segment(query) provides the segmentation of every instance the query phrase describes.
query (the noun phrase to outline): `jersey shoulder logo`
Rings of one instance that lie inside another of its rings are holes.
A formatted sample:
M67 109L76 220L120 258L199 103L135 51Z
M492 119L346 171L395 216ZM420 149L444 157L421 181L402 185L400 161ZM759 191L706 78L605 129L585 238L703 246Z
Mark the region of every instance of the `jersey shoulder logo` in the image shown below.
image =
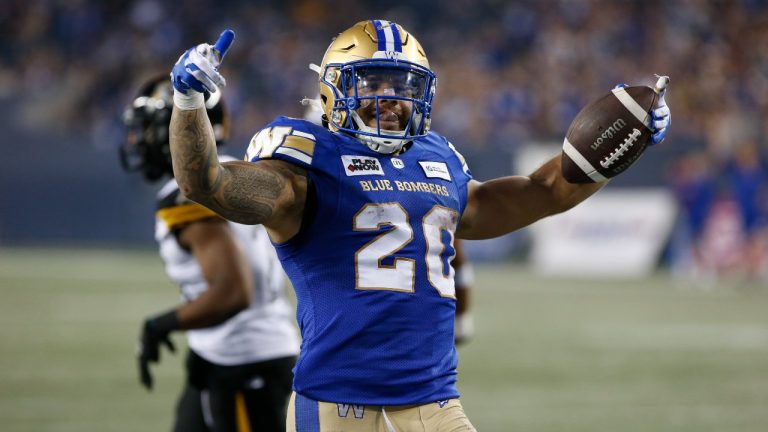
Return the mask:
M300 162L306 165L312 165L316 144L318 139L314 134L295 128L305 126L298 122L297 124L271 126L261 130L252 138L243 160L252 162L258 159L270 159L274 158L283 159L293 162Z
M378 159L373 157L349 155L342 155L341 158L347 176L372 175L379 175L383 176L384 172Z

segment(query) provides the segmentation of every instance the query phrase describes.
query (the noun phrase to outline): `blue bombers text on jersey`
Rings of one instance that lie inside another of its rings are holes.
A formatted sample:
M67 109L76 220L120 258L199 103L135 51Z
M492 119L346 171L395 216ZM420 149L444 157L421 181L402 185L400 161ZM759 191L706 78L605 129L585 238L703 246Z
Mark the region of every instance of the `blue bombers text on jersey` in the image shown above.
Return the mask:
M253 137L245 160L278 159L306 168L314 193L312 216L293 239L275 246L280 260L295 289L298 302L297 317L303 339L300 357L295 369L294 390L300 394L319 401L376 405L420 404L459 397L455 384L457 359L453 341L455 302L452 260L454 233L467 201L467 184L472 177L462 157L444 137L433 133L415 140L407 151L395 156L376 153L348 134L334 133L304 120L279 117Z

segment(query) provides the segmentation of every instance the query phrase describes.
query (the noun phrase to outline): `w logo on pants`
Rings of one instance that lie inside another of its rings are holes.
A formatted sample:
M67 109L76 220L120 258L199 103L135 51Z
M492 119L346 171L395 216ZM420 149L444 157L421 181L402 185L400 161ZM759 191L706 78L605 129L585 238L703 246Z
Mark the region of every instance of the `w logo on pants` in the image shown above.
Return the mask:
M338 413L339 417L343 417L346 418L349 412L350 408L352 408L354 417L360 419L364 417L365 405L337 404Z

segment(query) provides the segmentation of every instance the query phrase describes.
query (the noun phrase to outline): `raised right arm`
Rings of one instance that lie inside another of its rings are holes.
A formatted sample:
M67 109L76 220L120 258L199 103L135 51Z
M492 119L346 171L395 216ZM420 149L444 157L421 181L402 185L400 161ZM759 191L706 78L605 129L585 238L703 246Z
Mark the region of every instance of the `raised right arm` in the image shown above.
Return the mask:
M170 144L174 174L183 194L214 211L226 219L245 224L264 224L268 229L274 241L283 241L293 236L300 226L306 196L307 178L303 169L281 161L262 161L255 163L240 161L219 163L213 131L205 109L184 110L174 106L170 124Z
M263 224L268 230L273 241L282 242L293 236L300 227L306 195L307 181L306 172L302 169L281 161L239 162L219 163L214 135L205 107L204 93L217 93L226 82L218 70L222 60L234 40L234 31L224 30L214 45L200 44L186 51L175 64L171 73L171 79L174 89L174 105L170 125L170 145L174 175L184 195L214 211L226 219L245 224Z

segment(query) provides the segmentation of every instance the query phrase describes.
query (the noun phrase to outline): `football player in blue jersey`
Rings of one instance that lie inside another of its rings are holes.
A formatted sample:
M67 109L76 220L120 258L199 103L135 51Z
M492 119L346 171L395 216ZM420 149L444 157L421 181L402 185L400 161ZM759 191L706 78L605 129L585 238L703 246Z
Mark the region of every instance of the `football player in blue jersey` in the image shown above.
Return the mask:
M455 333L454 338L457 346L466 344L474 335L474 319L470 311L470 302L474 281L474 268L469 258L465 252L461 240L455 238L453 246L455 254L451 263L454 270L456 305ZM323 108L322 104L310 99L304 99L302 102L306 107L303 118L316 124L323 124ZM319 94L317 98L319 101Z
M436 77L418 40L399 25L385 20L361 21L337 36L326 51L320 66L310 65L317 73L325 127L300 119L279 117L254 135L244 161L222 163L217 157L213 133L203 105L203 92L216 92L225 82L218 68L235 35L227 29L214 45L200 44L183 53L170 74L175 90L170 134L174 172L184 194L228 219L243 223L264 225L293 284L298 301L297 316L303 339L300 356L294 371L293 394L289 406L288 431L474 431L463 410L456 385L457 356L454 343L455 289L452 261L455 238L484 239L500 236L577 205L605 184L570 184L562 178L559 154L528 176L511 176L484 182L474 181L464 159L446 138L430 130L432 104L436 89ZM664 138L669 114L658 119L656 139Z
M284 431L287 405L291 389L292 371L299 349L299 339L292 314L292 308L285 292L285 276L263 227L237 224L223 219L210 210L185 198L173 178L165 178L164 185L158 192L155 234L167 274L179 287L184 303L147 319L143 322L137 355L140 382L149 389L154 386L149 364L159 361L161 344L174 351L169 335L177 331L186 331L189 350L187 358L187 380L178 401L173 430L177 432ZM120 148L122 165L128 171L141 171L147 181L154 182L172 175L168 137L172 103L172 88L165 75L147 81L125 111L123 119L127 129L126 141ZM205 108L214 128L215 143L224 144L228 134L228 116L218 91L207 98Z

